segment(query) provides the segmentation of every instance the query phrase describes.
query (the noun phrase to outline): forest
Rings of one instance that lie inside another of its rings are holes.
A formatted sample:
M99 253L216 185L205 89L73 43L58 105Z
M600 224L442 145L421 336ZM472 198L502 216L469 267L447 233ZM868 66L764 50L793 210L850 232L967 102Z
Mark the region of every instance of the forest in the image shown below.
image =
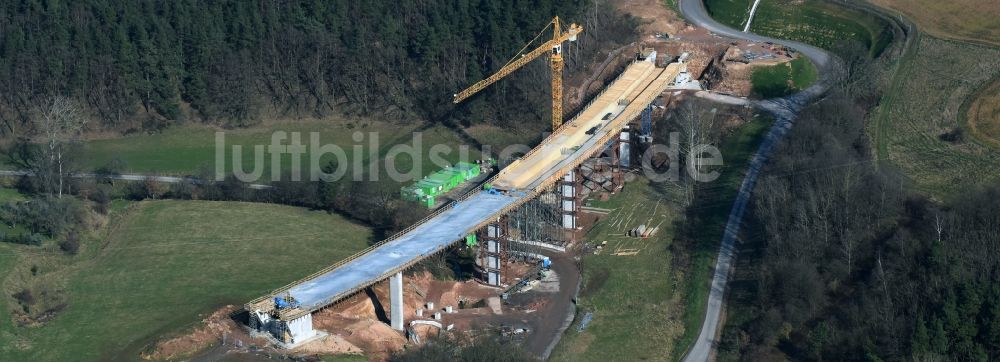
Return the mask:
M1000 357L1000 253L996 247L1000 234L1000 185L985 185L956 197L942 200L914 192L908 180L888 166L875 163L864 124L880 93L877 61L861 56L846 56L848 72L823 100L805 109L772 158L752 197L753 220L749 223L739 257L746 259L730 300L730 324L722 335L721 359L764 360L789 358L795 360L994 360Z
M374 183L281 182L271 191L254 191L234 180L208 185L179 184L168 186L144 181L116 188L109 178L84 183L70 175L81 171L79 135L93 132L120 134L157 131L187 121L226 127L246 127L268 118L380 117L394 122L439 123L451 126L485 122L511 129L523 123L545 124L549 106L549 69L543 60L536 61L456 107L451 101L452 93L498 70L530 40L535 47L552 33L542 30L556 13L566 22L580 22L586 29L578 41L564 48L567 79L607 56L606 51L632 39L637 21L610 9L608 3L562 0L506 1L482 0L371 2L331 1L105 1L25 0L0 4L0 141L9 141L5 151L9 163L38 176L20 178L16 188L28 195L73 195L92 200L104 213L111 198L147 199L170 198L271 202L334 211L390 234L420 218L424 213L393 202L397 189ZM4 220L41 220L23 238L0 234L0 240L34 244L43 237L61 238L76 233L80 223L66 217L38 218L34 209L12 208L3 212ZM99 175L116 175L124 165L109 165L94 171Z
M203 122L226 126L249 126L266 117L322 117L330 115L360 115L393 119L467 123L484 120L505 125L542 118L547 98L548 69L538 61L503 82L456 108L451 103L451 95L500 68L527 42L535 37L554 15L583 24L587 29L579 41L567 48L567 77L598 55L598 45L614 37L624 38L633 33L634 21L610 11L594 11L596 5L580 0L455 0L435 2L413 0L391 1L179 1L19 0L0 3L0 129L3 135L19 134L48 99L59 95L77 100L94 120L90 128L120 132L155 131L179 122Z

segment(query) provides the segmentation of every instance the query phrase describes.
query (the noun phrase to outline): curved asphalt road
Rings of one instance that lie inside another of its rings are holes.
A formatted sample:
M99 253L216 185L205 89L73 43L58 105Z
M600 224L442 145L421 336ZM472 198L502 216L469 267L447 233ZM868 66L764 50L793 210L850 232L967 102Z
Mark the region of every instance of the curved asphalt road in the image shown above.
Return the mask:
M741 222L752 191L761 170L776 145L793 125L793 121L797 113L809 102L820 96L827 90L831 72L837 61L833 56L821 49L794 41L775 39L733 29L717 22L708 15L702 0L679 0L680 14L694 25L702 27L720 35L757 42L772 42L793 48L812 61L819 75L817 82L801 92L782 98L758 101L754 102L755 105L772 113L777 118L754 155L730 212L722 240L709 295L706 315L698 337L684 360L693 362L709 360L718 330L726 286L735 250L734 245L737 239Z

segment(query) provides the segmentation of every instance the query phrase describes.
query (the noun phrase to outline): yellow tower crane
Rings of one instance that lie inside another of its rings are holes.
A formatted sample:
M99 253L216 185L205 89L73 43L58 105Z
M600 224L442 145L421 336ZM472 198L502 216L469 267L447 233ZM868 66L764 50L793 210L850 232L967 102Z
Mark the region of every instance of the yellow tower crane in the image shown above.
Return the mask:
M552 76L551 82L552 92L552 130L554 131L562 125L562 73L563 69L562 44L565 40L575 41L578 34L582 32L583 28L573 22L565 32L561 30L559 18L555 17L546 27L551 24L553 28L553 38L531 51L513 59L506 64L494 74L474 84L468 88L454 95L453 102L457 104L527 64L544 53L551 52L550 61ZM532 43L528 43L519 53Z

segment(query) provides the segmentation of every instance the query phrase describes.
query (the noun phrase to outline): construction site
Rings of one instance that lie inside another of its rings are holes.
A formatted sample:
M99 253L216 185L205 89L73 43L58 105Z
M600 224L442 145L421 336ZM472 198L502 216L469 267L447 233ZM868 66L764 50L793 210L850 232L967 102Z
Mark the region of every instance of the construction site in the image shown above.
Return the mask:
M554 37L535 49L512 61L495 74L455 95L454 101L458 103L542 55L548 53L552 72L552 134L529 152L505 167L474 190L443 206L416 224L366 250L245 304L251 329L272 338L278 346L293 348L323 335L314 328L313 314L351 297L373 285L388 281L388 318L391 328L413 338L416 325L430 325L442 330L455 329L450 313L460 306L454 304L442 305L440 300L425 300L424 308L407 310L404 295L404 272L418 262L462 243L474 253L476 281L496 294L500 298L512 286L525 287L524 270L518 272L515 265L532 265L531 260L544 265L534 273L550 273L552 261L540 251L563 252L578 236L580 229L578 222L585 180L591 186L607 184L611 191L621 187L623 170L630 166L633 143L650 140L650 115L653 103L667 88L686 76L685 59L665 59L654 50L643 51L626 69L575 116L563 123L562 116L562 43L574 41L583 29L574 23L562 30L559 18L550 23ZM457 165L401 191L407 198L433 206L433 197L478 174L478 165ZM583 173L584 162L603 155L607 158L601 163L591 163ZM554 234L549 226L555 220L561 232ZM641 118L645 121L636 130L631 123Z
M681 97L713 87L727 94L747 95L749 77L743 69L764 62L789 61L795 53L769 45L729 42L698 28L678 27L670 34L655 32L625 55L608 54L624 65L621 73L614 75L567 120L563 121L562 47L585 29L573 23L564 29L557 17L549 23L554 37L534 49L517 55L498 72L454 95L457 104L541 56L547 55L552 75L552 133L527 153L501 167L492 159L452 165L400 189L400 198L435 211L422 220L352 256L244 304L250 336L265 339L280 350L310 350L318 343L332 347L324 352L387 355L439 333L457 331L463 333L487 329L509 336L540 335L524 341L531 351L544 356L551 349L550 342L569 325L574 295L579 290L579 271L574 260L589 223L607 211L583 207L586 197L607 197L621 189L630 170L638 169L638 155L652 143L653 113L661 114ZM470 280L436 281L428 271L412 269L423 260L459 254L467 256L473 264ZM658 232L659 225L630 225L624 236L644 239ZM604 64L598 74L614 68ZM615 250L628 255L630 249ZM585 88L597 83L585 82Z
M0 150L6 157L0 183L0 361L479 361L1000 360L1000 256L982 252L1000 241L997 164L1000 118L1000 32L979 32L991 19L979 0L946 9L975 8L967 21L944 25L922 6L901 1L619 0L333 1L53 1L2 6Z

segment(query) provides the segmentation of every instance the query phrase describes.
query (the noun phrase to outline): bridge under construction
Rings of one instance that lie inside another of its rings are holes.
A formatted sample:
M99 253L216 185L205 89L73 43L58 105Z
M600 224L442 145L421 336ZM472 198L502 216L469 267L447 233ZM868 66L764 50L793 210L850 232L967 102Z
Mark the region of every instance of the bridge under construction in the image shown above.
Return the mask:
M651 59L634 61L580 112L522 157L509 165L483 184L489 188L480 187L447 205L403 231L348 258L245 304L250 316L250 327L269 334L289 347L310 339L317 334L312 327L312 313L346 298L367 287L388 279L390 284L390 320L393 328L403 331L402 272L417 263L463 240L470 234L484 233L483 283L498 286L503 284L502 252L497 242L504 228L499 224L506 214L542 193L555 187L561 196L562 228L576 229L576 213L579 209L579 188L571 186L578 177L578 167L586 160L611 148L616 153L627 152L630 122L638 118L687 68L683 62L668 63L665 67L656 66L655 52Z

